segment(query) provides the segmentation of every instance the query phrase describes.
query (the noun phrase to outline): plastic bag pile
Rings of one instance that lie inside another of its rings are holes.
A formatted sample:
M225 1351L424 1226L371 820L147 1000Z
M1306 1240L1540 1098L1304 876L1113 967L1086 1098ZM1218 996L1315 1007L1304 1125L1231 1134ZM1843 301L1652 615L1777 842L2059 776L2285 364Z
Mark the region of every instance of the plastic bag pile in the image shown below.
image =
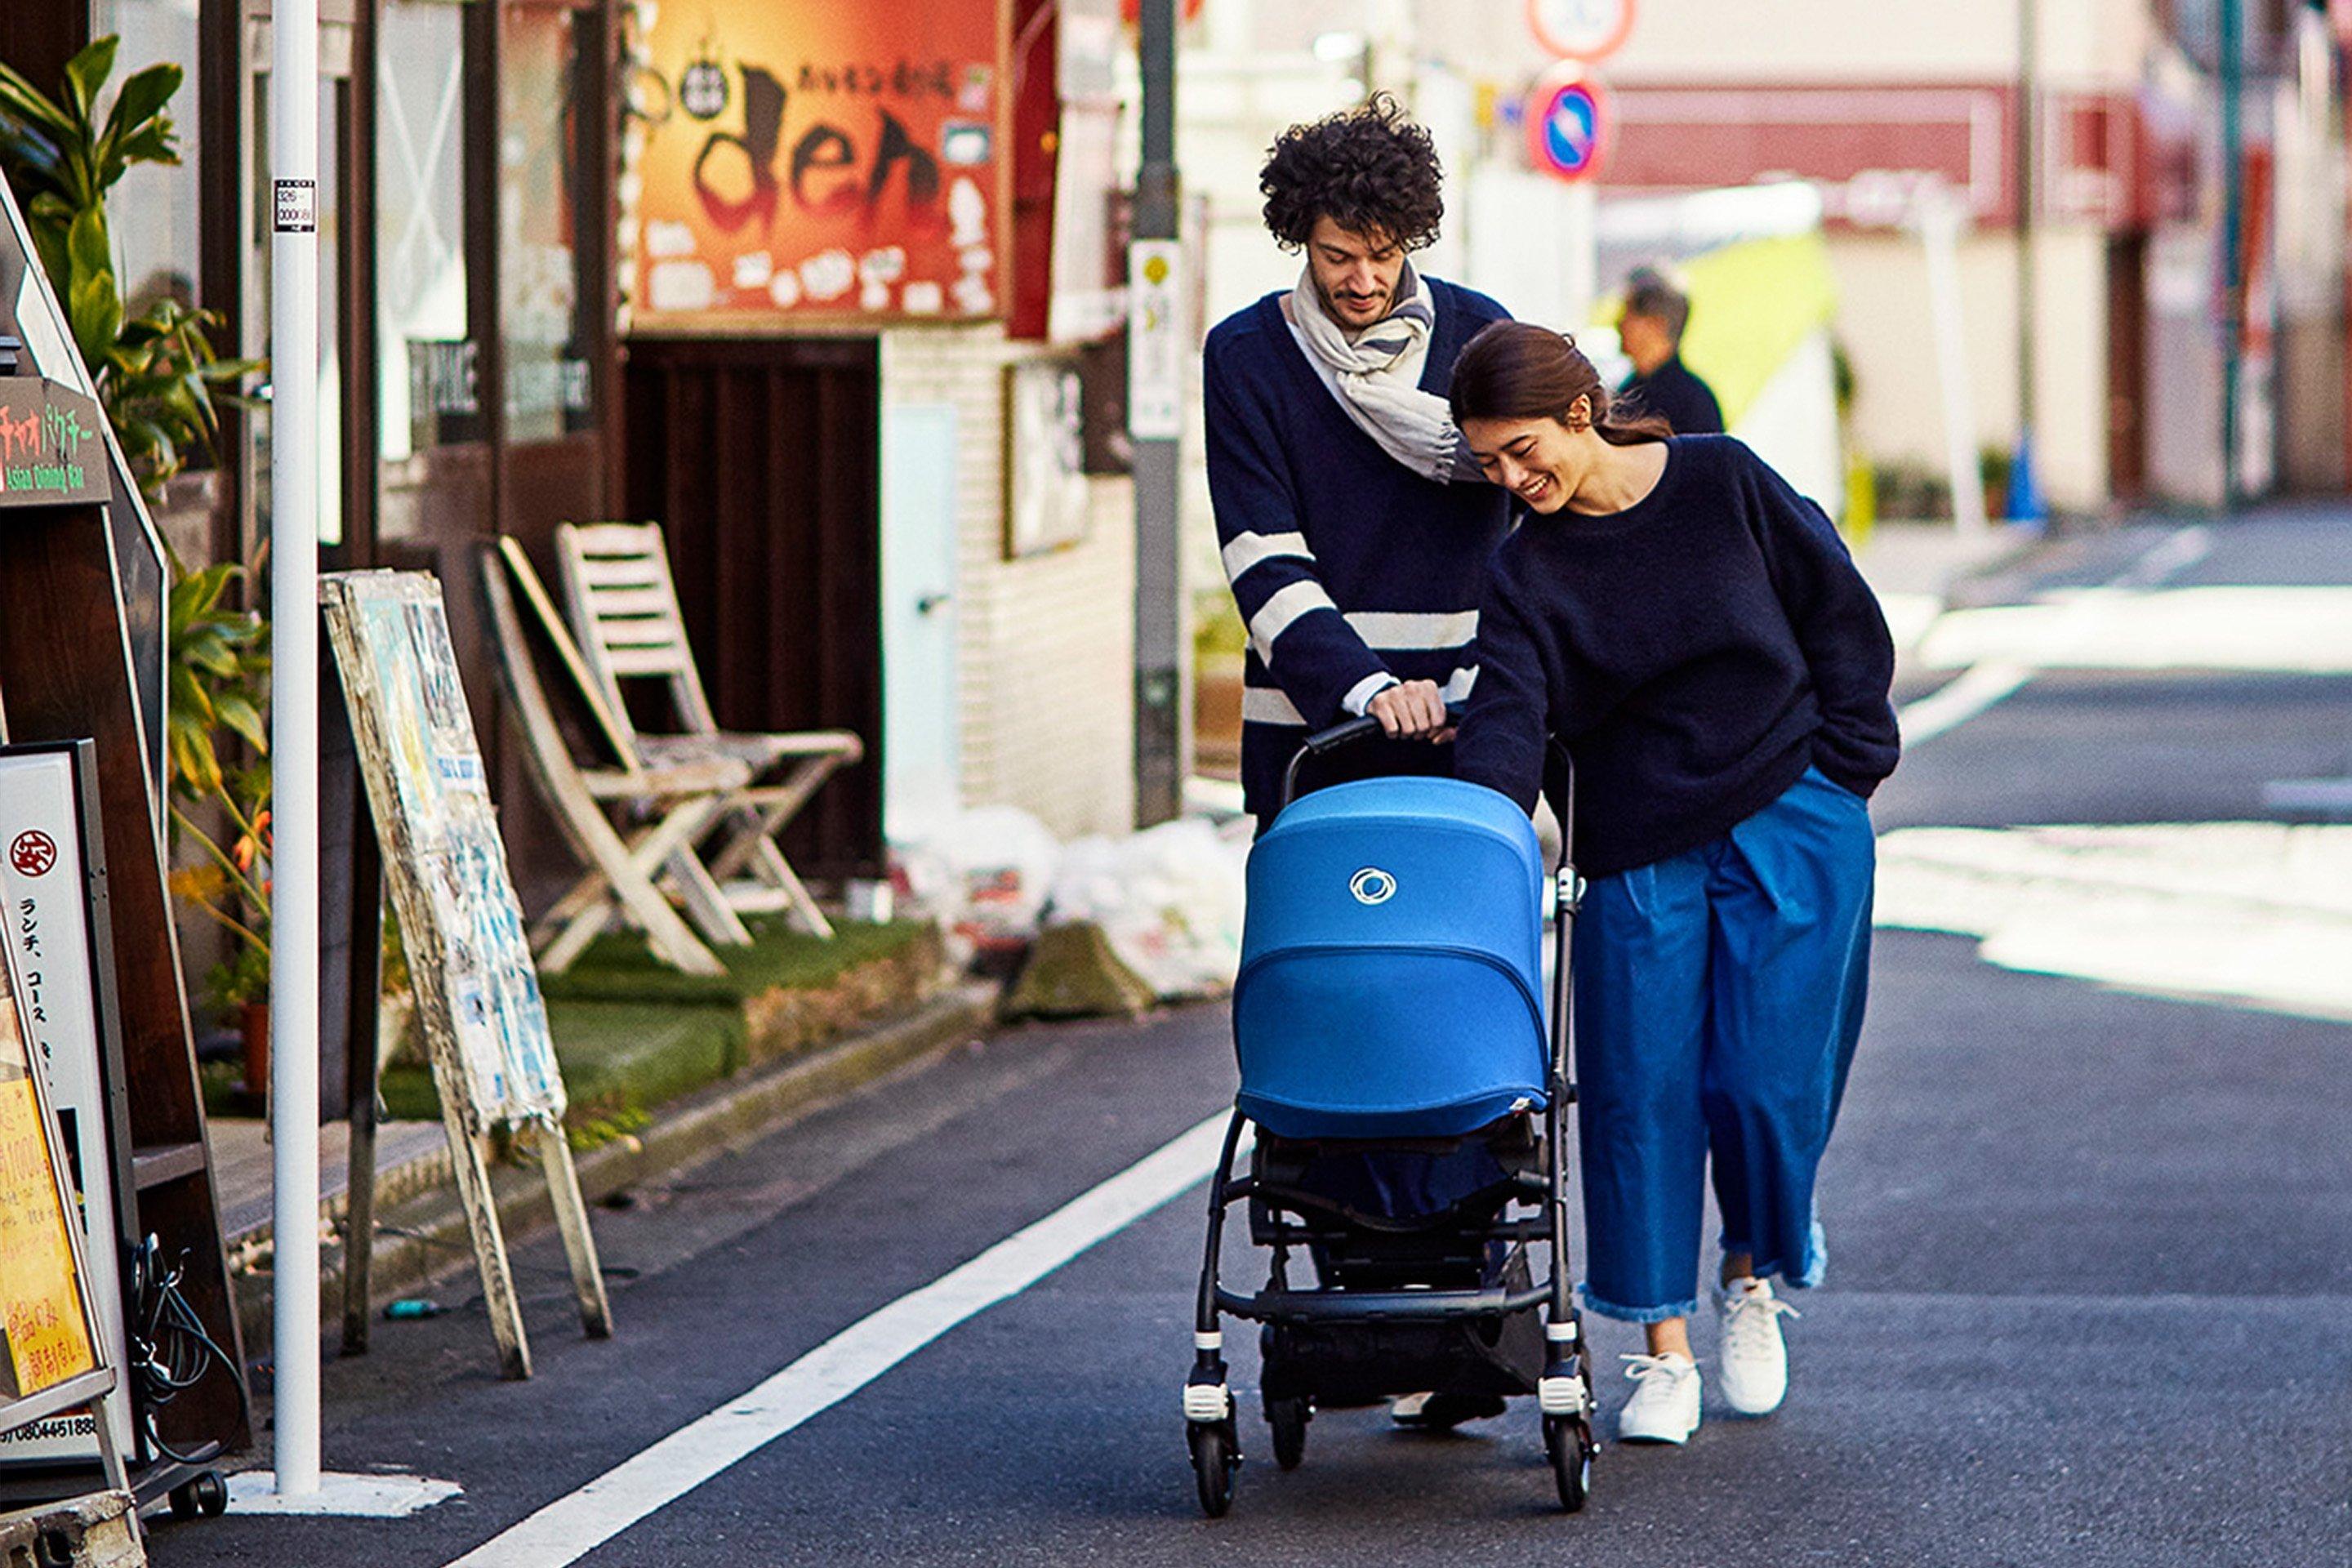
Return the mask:
M1018 808L991 805L968 812L919 842L898 847L900 877L910 897L940 916L953 939L978 956L1024 947L1044 928L1087 923L1100 929L1113 954L1162 1001L1218 994L1231 987L1239 965L1248 840L1197 818L1180 819L1122 838L1087 837L1060 846L1038 820Z

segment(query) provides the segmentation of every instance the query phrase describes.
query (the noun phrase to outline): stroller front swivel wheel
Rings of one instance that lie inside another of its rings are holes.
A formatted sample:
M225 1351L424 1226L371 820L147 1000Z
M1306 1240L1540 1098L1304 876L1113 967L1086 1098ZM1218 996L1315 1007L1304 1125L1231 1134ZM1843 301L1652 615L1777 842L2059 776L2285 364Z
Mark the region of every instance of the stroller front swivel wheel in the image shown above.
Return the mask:
M1580 1511L1589 1499L1591 1478L1591 1461L1595 1447L1588 1421L1576 1417L1546 1416L1542 1425L1548 1458L1553 1469L1558 1493L1563 1510L1571 1512Z
M1193 1423L1189 1426L1190 1452L1201 1506L1206 1517L1223 1518L1232 1504L1235 1474L1243 1462L1236 1436L1230 1421L1219 1423Z
M1296 1469L1303 1460L1308 1423L1311 1418L1311 1409L1308 1400L1303 1396L1291 1398L1268 1398L1265 1405L1265 1416L1269 1427L1273 1451L1278 1468L1285 1472Z

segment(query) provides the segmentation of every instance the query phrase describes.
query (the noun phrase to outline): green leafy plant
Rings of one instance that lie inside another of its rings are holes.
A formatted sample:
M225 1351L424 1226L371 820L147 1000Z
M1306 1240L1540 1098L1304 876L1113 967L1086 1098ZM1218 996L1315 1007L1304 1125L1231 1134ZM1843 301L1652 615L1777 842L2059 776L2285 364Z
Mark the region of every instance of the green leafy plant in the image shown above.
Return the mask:
M218 358L208 336L225 324L220 315L164 297L130 317L116 271L106 195L135 163L178 164L176 132L166 109L184 79L181 66L161 63L130 76L101 119L97 100L114 67L120 39L110 36L92 43L65 65L61 100L51 100L16 71L0 64L0 166L25 203L26 217L42 266L66 310L71 331L133 474L150 500L195 456L213 457L218 448L215 402L228 400L243 376L260 368L257 362Z
M168 605L167 642L171 656L166 725L170 815L184 841L202 857L170 878L173 891L236 939L237 948L216 970L210 984L216 1000L226 1005L266 996L269 943L270 777L265 707L270 680L269 626L257 612L236 605L230 591L246 569L226 562L190 573L176 563ZM220 748L231 737L243 742L260 761L241 769L225 764ZM197 811L217 816L224 825L218 837L198 821Z
M235 401L235 387L258 363L218 358L208 335L223 327L221 316L165 297L131 314L119 279L108 210L109 194L134 164L178 164L177 133L168 108L184 79L181 66L158 63L126 78L101 115L100 103L119 56L119 37L97 39L65 65L59 97L51 99L20 74L0 64L0 167L23 201L32 239L133 477L151 501L194 458L217 456L218 404ZM218 1002L254 1001L266 993L269 921L269 783L266 709L269 663L268 625L235 595L247 570L230 562L191 572L174 556L167 614L169 812L184 843L198 851L197 862L173 874L173 890L237 940L210 979ZM238 740L260 762L232 770L220 749Z

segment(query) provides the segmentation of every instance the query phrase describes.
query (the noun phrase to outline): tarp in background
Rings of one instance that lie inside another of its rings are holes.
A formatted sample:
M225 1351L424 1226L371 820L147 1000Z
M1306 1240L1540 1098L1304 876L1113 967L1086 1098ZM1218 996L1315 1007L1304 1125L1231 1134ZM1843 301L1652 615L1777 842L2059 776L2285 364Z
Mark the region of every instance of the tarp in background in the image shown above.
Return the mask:
M1822 232L1821 200L1809 184L1786 183L1687 195L1604 199L1598 222L1599 275L1612 289L1598 302L1596 320L1612 323L1622 304L1623 278L1637 266L1663 261L1673 265L1692 297L1692 311L1683 345L1683 360L1715 391L1729 428L1836 519L1842 518L1845 493L1844 465L1837 415L1831 329L1836 307L1835 279Z

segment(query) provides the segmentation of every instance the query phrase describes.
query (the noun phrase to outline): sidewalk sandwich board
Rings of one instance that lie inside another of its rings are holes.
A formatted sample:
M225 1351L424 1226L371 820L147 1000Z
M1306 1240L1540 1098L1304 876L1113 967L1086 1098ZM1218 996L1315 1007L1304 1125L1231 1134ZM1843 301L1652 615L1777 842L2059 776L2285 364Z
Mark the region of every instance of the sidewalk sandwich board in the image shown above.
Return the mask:
M74 1413L88 1409L99 1416L89 1424L108 1486L128 1491L129 1477L114 1436L118 1399L115 1368L108 1363L87 1283L88 1277L65 1162L12 951L0 945L0 1431L51 1426L69 1434Z
M533 1127L586 1332L600 1339L610 1334L609 1306L564 1128L565 1093L476 736L458 674L438 582L426 573L365 571L323 576L321 597L394 901L399 918L453 1160L505 1377L528 1378L530 1360L484 1154L484 1140L497 1128Z
M0 893L4 893L7 941L23 983L24 1010L41 1064L65 1159L68 1189L77 1200L91 1308L109 1363L126 1366L120 1222L131 1199L116 1183L128 1165L115 1152L128 1136L111 977L110 937L105 918L103 852L88 804L95 795L94 748L85 741L0 747ZM92 1464L101 1458L88 1415L0 1432L0 1466ZM127 1400L113 1405L114 1443L125 1454L134 1447Z

